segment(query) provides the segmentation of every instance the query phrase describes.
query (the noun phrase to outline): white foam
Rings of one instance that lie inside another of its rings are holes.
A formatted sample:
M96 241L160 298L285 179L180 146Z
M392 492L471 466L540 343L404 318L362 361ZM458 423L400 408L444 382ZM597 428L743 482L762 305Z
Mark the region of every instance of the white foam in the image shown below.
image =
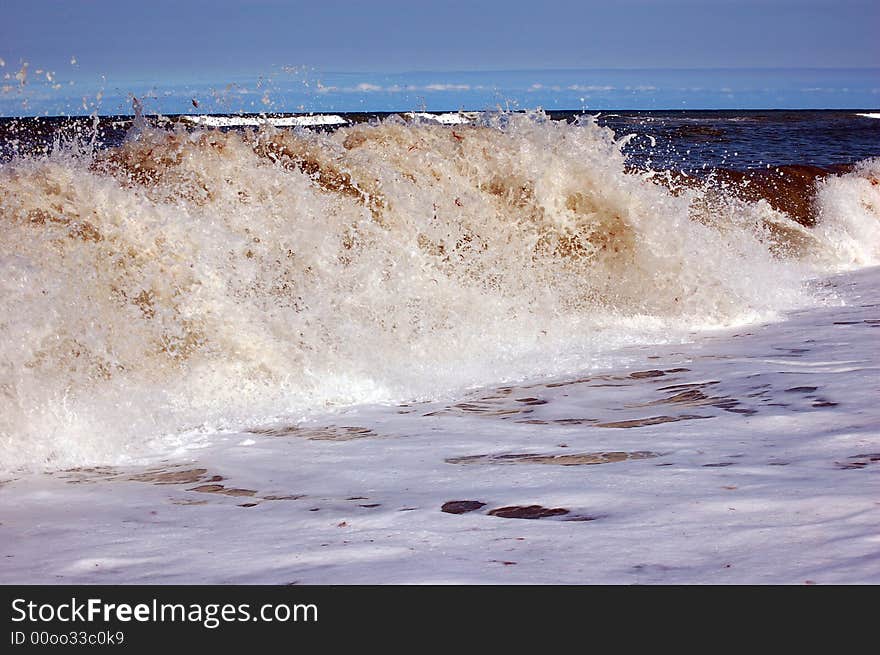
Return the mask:
M403 114L407 118L411 120L415 119L423 122L432 123L436 123L444 125L456 125L471 124L479 118L480 112L451 112L436 114L424 112L408 112Z
M825 246L824 252L830 255L832 266L847 268L880 264L880 157L860 162L853 172L844 175L830 176L818 185L817 204L819 211L819 224L816 231L823 239Z
M454 403L364 407L328 414L296 431L283 422L276 433L217 434L201 448L138 467L61 472L51 476L24 476L4 483L2 584L285 584L407 584L446 583L519 584L880 584L877 550L880 405L875 401L878 366L877 329L871 327L880 298L880 268L823 281L841 289L845 307L811 308L783 323L699 337L693 344L631 348L629 364L572 379L534 381L526 386L475 391ZM488 512L513 505L564 509L568 514L537 520L502 518ZM681 420L618 429L596 425L661 415ZM486 504L460 516L441 511L444 503L467 500ZM551 459L610 453L588 465ZM544 455L544 462L522 461L521 454Z
M181 116L181 120L194 124L206 127L238 127L251 126L256 127L267 124L277 127L304 127L327 126L337 126L349 124L348 120L338 115L317 114L319 115L279 117L263 116L226 116L204 115L187 115Z
M877 119L880 119L880 113L857 113L856 115L861 117Z

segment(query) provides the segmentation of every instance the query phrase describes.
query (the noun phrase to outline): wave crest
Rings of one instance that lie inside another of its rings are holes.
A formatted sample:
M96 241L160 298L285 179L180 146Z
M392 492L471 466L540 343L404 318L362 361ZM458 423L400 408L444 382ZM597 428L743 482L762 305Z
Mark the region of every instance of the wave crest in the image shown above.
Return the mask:
M876 258L877 166L869 163L848 174L828 176L818 189L818 226L810 229L765 201L707 188L656 184L650 173L630 172L612 132L589 121L573 125L514 114L497 125L451 127L393 120L320 133L264 127L257 131L141 130L119 147L86 155L60 149L45 157L17 158L0 168L0 234L4 247L0 322L6 338L0 349L0 446L4 467L117 460L142 449L144 440L202 425L221 427L334 405L431 397L465 386L531 375L557 374L591 365L609 349L624 343L771 316L807 300L802 280L814 266L865 264ZM862 244L856 255L846 239Z

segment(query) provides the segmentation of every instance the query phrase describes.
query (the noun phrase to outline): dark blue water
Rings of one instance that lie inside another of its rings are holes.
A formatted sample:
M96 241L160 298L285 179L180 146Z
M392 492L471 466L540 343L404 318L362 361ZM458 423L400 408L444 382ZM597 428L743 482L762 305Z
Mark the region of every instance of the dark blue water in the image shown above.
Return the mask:
M617 136L635 135L624 148L633 167L697 172L720 168L741 171L780 166L805 165L827 168L849 165L870 157L880 157L880 119L858 116L859 110L781 111L612 111L598 114L598 122L613 129ZM16 154L37 154L52 148L59 139L75 137L83 141L93 141L98 148L119 145L132 123L131 116L93 118L88 117L0 118L0 156L7 160ZM386 118L389 113L341 114L353 123ZM581 111L548 112L549 119L573 121L584 115ZM177 117L172 116L162 120L173 125Z
M612 128L618 136L633 133L638 135L626 148L633 162L640 167L685 170L716 168L743 170L772 166L809 165L823 168L851 164L870 157L880 156L880 119L864 117L853 111L772 111L750 112L722 111L702 111L698 112L611 112L599 116L599 122Z

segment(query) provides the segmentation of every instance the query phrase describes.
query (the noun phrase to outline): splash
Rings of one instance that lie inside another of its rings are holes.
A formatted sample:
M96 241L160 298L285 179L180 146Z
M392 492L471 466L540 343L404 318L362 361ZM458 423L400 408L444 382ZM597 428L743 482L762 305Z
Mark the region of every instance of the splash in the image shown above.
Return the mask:
M874 158L859 163L852 172L845 175L828 177L819 184L817 195L818 221L817 231L830 254L829 265L844 268L880 265L880 232L878 222L880 218L880 159Z
M877 262L877 164L869 162L851 173L826 178L818 192L818 224L808 229L768 203L701 188L667 188L645 173L627 172L620 140L588 119L574 125L513 114L481 126L412 124L396 118L321 134L266 126L241 132L153 128L141 123L122 146L102 151L57 148L46 156L17 157L0 168L0 237L3 243L0 286L0 467L8 469L124 460L151 448L168 449L181 432L201 427L220 429L359 403L434 398L469 386L590 368L622 344L680 338L690 331L767 319L811 300L803 282L817 270Z

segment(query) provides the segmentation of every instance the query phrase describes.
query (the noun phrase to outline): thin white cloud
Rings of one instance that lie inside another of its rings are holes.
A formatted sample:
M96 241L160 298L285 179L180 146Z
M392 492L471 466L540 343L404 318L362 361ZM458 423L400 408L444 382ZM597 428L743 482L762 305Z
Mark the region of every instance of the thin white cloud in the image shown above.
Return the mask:
M402 86L398 84L383 86L368 82L363 82L356 85L343 87L329 86L320 83L316 85L317 92L322 94L331 93L376 93L381 92L394 94L408 92L462 92L474 90L482 90L486 87L481 86L473 87L467 84L439 83L433 83L422 86L418 85L412 85Z
M586 92L605 92L614 91L616 87L604 85L579 85L575 84L567 87L567 89L571 91Z
M470 85L462 84L445 84L433 83L425 86L424 91L467 91L471 89Z

